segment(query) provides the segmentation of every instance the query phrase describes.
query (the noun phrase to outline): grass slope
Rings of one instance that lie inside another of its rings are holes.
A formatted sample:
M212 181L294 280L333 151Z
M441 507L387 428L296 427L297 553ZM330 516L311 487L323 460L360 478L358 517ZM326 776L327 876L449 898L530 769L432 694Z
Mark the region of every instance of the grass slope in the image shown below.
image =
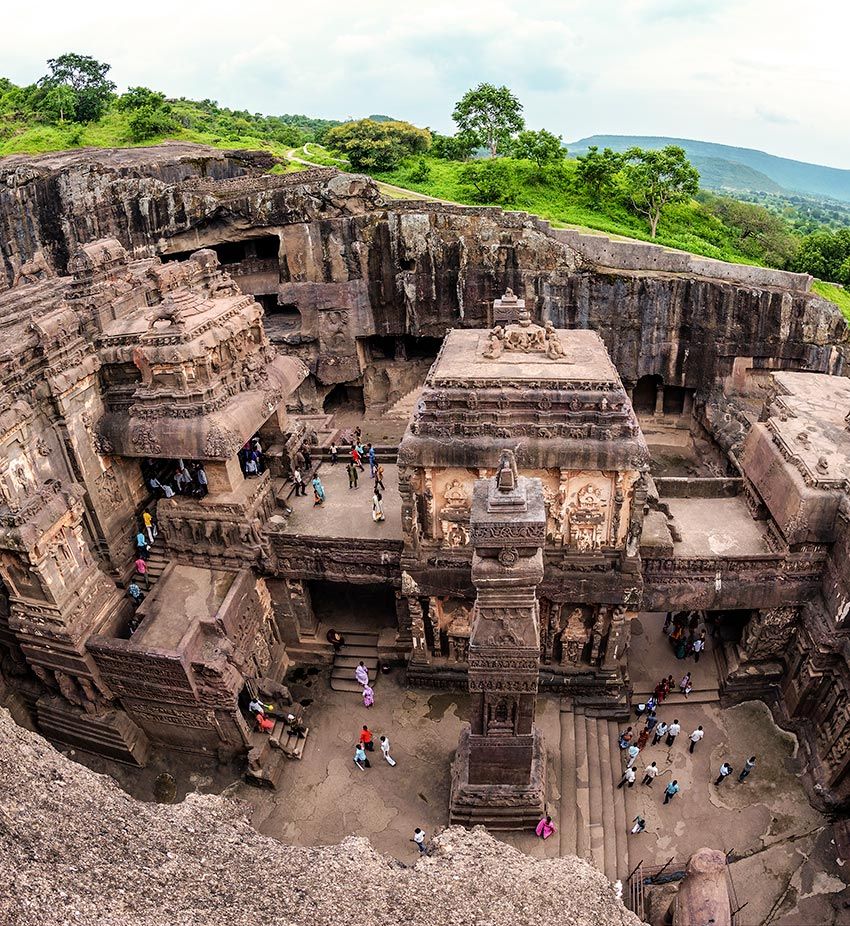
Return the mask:
M846 289L835 284L818 280L814 280L812 287L813 291L825 299L835 304L839 307L848 323L850 323L850 292Z
M590 145L622 151L634 145L644 148L659 148L671 144L681 146L698 169L700 159L714 158L745 167L764 175L781 188L814 195L831 197L843 201L850 201L850 170L828 167L776 156L754 149L731 146L691 139L650 136L595 135L566 144L572 156L585 152Z

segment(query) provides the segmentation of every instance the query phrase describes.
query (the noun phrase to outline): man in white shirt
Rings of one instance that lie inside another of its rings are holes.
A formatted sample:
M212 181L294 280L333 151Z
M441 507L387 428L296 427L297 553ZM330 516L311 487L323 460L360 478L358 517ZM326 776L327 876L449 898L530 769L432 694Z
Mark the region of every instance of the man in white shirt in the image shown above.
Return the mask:
M652 744L654 746L667 734L668 726L664 721L660 721L655 728L654 737Z
M704 731L701 725L689 735L690 743L688 752L693 753L696 745L704 737Z
M732 766L729 763L725 762L720 766L719 775L715 782L715 786L720 786L725 779L727 777L731 774L733 770Z
M702 636L693 641L693 646L694 662L697 663L699 662L700 656L705 647L705 642Z
M674 719L673 723L669 725L666 743L667 747L673 747L676 736L680 733L681 728L678 719Z
M617 788L621 788L627 783L629 788L633 787L636 779L636 772L632 766L627 766L620 781L617 786Z
M645 768L644 776L642 782L643 785L651 786L654 780L659 775L659 770L655 761L653 761L650 765Z
M383 756L387 762L392 766L396 764L394 759L390 756L390 743L388 738L383 734L380 738L380 748Z
M417 827L414 832L413 840L418 848L421 854L425 854L427 850L425 843L426 836L423 830Z
M355 670L355 676L356 680L360 685L364 686L368 685L369 679L368 670L365 666L364 662L361 660Z

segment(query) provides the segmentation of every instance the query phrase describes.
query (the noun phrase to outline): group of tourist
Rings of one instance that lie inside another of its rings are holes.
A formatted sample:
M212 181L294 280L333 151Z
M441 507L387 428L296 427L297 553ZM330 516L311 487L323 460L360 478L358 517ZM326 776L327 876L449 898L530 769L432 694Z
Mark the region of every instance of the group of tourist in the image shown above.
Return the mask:
M371 764L366 753L374 751L374 734L365 723L360 732L358 743L355 746L354 762L362 771L370 768ZM390 754L390 743L387 735L380 735L379 742L381 753L386 762L392 767L397 764Z
M150 550L159 534L155 519L149 509L144 509L141 521L134 538L134 542L136 557L134 563L134 574L127 588L127 592L133 605L133 613L130 618L129 625L129 633L131 637L138 627L139 623L136 611L143 601L144 597L140 583L144 584L145 591L149 590L150 586L148 566L147 562Z
M262 702L258 695L254 695L248 705L248 712L253 719L257 730L262 733L269 734L273 732L276 720L280 720L284 725L286 732L299 738L305 738L307 730L300 718L290 711L284 711L277 708L274 704Z
M668 612L663 627L663 631L668 638L677 658L684 659L692 656L697 664L701 655L705 650L706 638L705 628L698 631L700 619L698 612Z
M142 464L142 472L149 489L154 498L172 498L176 495L204 498L208 493L208 482L203 463L194 461L185 462L181 459L169 462L149 460Z
M261 443L258 436L254 435L250 440L248 440L238 452L238 457L243 474L245 478L256 478L266 470Z
M306 496L307 492L307 484L309 483L313 490L314 507L323 505L325 501L325 489L317 470L314 471L312 458L309 448L305 443L296 453L293 460L292 477L295 489L295 497Z
M364 706L368 708L374 706L374 692L370 684L368 669L362 659L356 668L354 673L356 681L362 686L362 698Z
M364 459L368 461L370 469L370 477L373 481L372 512L372 519L377 523L383 522L385 518L383 507L383 492L385 488L383 480L384 472L383 465L377 462L375 447L371 442L363 443L361 430L358 426L354 432L346 468L350 490L359 488L359 472L365 472ZM331 462L333 466L338 460L338 447L334 442L331 446Z

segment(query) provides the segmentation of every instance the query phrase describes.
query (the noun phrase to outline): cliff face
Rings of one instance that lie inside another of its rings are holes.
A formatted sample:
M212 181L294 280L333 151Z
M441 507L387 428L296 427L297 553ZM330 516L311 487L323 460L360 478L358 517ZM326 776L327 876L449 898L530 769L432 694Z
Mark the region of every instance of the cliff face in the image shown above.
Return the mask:
M57 926L71 922L85 926L138 926L227 924L233 926L281 926L285 924L372 924L425 923L434 926L463 923L508 926L524 923L569 924L579 926L638 926L639 920L621 905L603 874L574 856L539 862L495 840L482 830L449 829L434 840L432 854L409 867L375 852L366 839L351 837L338 846L288 847L251 829L242 805L214 796L192 795L179 805L146 804L129 797L110 779L69 761L37 735L17 727L5 711L0 710L0 867L0 921L21 926Z
M241 259L228 267L244 290L299 309L302 343L309 343L311 370L319 383L347 382L358 377L356 340L374 335L442 336L447 327L487 325L491 302L510 287L530 301L538 315L562 325L597 329L627 384L648 373L662 376L665 383L702 389L731 371L734 357L753 357L752 365L842 373L847 328L837 308L807 291L807 277L708 261L654 247L553 230L545 223L524 214L423 202L383 202L370 179L322 168L282 177L266 174L272 159L260 152L224 152L202 146L170 144L154 148L69 152L33 158L17 156L0 160L0 288L66 271L68 257L81 242L113 235L136 256L186 256L194 249L269 237L278 256L273 260Z

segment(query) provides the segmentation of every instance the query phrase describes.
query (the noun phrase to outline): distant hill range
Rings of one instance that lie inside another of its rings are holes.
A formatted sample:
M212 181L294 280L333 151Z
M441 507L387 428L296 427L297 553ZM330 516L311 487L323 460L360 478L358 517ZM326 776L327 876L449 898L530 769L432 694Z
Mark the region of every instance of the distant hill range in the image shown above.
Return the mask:
M630 147L657 148L672 144L682 147L700 172L702 187L715 190L742 190L778 193L793 192L850 202L850 170L833 168L775 156L758 150L687 139L644 136L595 135L567 144L569 155L573 157L585 153L589 146L596 145L600 150L608 146L616 151L623 151Z

